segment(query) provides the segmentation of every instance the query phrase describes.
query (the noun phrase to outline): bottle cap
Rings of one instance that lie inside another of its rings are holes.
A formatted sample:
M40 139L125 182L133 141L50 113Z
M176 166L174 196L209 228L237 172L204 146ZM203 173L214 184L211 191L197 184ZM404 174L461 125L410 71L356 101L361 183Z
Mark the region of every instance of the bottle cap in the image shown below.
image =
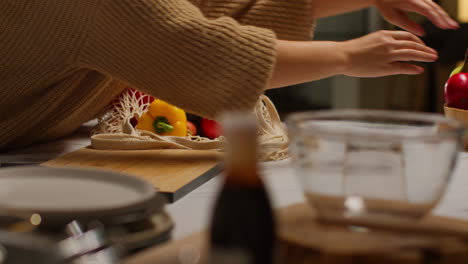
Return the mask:
M235 136L240 134L244 135L248 134L257 135L257 126L258 128L257 120L254 115L250 112L240 111L229 111L231 112L226 112L220 115L220 121L223 132L227 139Z

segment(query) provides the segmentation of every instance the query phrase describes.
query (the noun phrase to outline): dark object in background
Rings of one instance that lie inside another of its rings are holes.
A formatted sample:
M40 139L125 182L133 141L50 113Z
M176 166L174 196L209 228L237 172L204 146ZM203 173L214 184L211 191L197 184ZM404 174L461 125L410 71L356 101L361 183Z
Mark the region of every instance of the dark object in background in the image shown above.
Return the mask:
M422 24L423 27L427 34L422 38L426 45L436 50L439 54L439 58L437 62L444 65L453 65L459 61L463 60L465 56L465 53L468 47L468 24L460 24L460 28L456 30L447 30L436 27L433 23L426 19ZM440 4L438 0L434 0L434 3Z
M229 121L222 124L227 140L226 165L224 184L215 205L211 226L210 239L211 250L209 260L211 264L227 263L246 264L268 264L273 263L274 259L276 239L274 218L268 195L257 170L256 134L257 130L256 121L242 113L223 118Z
M422 24L427 34L422 39L426 44L428 46L436 50L439 54L439 58L437 62L428 64L427 73L427 81L428 85L427 90L427 112L437 112L438 105L437 98L437 89L440 89L437 84L436 73L436 67L439 65L455 68L456 63L463 60L465 56L465 53L468 47L468 23L460 24L460 28L457 30L445 30L437 28L430 21L426 21Z
M460 24L460 28L457 30L445 30L435 27L431 22L427 21L423 23L423 26L426 31L426 35L422 39L426 44L428 46L436 50L439 54L439 58L438 63L446 65L453 65L458 62L463 60L465 56L465 52L468 47L468 24Z

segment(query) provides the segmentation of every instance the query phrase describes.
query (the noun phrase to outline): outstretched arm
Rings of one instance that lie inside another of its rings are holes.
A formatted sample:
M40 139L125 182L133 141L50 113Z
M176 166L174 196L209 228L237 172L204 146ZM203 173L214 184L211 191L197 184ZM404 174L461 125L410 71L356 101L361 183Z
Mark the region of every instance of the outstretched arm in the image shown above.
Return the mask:
M372 0L315 0L314 3L313 16L317 18L321 18L340 14L358 10L372 6L373 4Z
M374 4L380 11L383 17L388 21L393 24L409 31L417 35L421 36L425 34L424 29L418 24L408 18L405 14L405 12L413 12L424 16L432 22L436 26L443 29L456 29L460 27L457 22L450 18L448 14L437 4L430 0L372 0Z
M285 40L310 40L312 36L315 19L312 11L314 8L315 0L189 0L209 19L216 19L225 16L231 17L243 25L248 25L270 29L274 31L277 38Z
M415 34L421 36L425 34L423 28L418 24L407 17L405 12L412 12L417 13L426 17L437 26L443 29L455 29L459 27L457 23L438 5L431 0L315 0L315 7L313 15L318 18L329 16L373 6L377 7L384 18L391 23Z
M406 62L414 61L421 62L431 62L437 59L436 51L424 45L422 41L412 34L404 31L381 31L359 38L344 42L316 41L303 42L277 41L277 58L273 73L268 84L268 88L274 88L316 80L339 74L356 77L375 77L400 74L418 74L423 72L423 68Z

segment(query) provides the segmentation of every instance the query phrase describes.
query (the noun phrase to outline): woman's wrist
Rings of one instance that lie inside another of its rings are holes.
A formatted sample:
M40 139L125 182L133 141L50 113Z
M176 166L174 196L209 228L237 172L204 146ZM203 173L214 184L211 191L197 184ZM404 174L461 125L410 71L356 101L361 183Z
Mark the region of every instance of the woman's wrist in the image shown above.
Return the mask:
M278 40L277 45L277 57L272 76L269 81L268 88L282 87L300 83L308 82L333 76L339 74L343 74L348 67L348 59L346 55L344 45L339 42L327 41L286 41Z
M340 62L339 66L337 69L338 73L337 74L343 75L347 75L347 74L352 66L351 59L351 54L352 52L351 45L349 45L348 41L344 41L340 42L333 42L336 47L335 49L338 51L336 55Z
M313 14L315 18L319 18L331 16L354 11L370 7L375 6L374 0L314 0L314 12Z

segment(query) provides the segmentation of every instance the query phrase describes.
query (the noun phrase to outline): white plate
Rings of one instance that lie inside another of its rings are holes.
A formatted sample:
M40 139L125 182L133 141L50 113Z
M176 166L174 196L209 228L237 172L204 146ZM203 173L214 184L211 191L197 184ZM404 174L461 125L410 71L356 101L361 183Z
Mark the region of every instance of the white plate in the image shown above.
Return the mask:
M136 177L118 173L95 169L61 168L54 168L35 166L27 166L23 167L13 167L0 169L0 208L4 207L19 210L24 210L32 213L36 213L46 216L51 214L55 218L61 215L70 218L76 219L82 216L99 218L99 216L128 212L133 207L139 207L154 198L156 191L152 185Z

